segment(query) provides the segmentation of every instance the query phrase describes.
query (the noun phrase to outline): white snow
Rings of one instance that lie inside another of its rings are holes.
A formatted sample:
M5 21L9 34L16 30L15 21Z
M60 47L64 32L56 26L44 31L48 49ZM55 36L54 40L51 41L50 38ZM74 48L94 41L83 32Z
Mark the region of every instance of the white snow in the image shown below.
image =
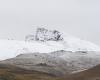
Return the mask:
M62 49L63 49L62 46L59 45L55 46L51 46L47 44L35 41L29 42L22 41L10 40L0 40L0 59L5 59L14 57L22 53L30 53L34 52L47 53L55 51Z
M68 51L98 51L99 52L100 51L100 47L99 46L94 44L94 43L88 41L82 40L78 38L74 37L73 36L64 34L63 36L64 38L63 45L65 45L66 46Z
M62 41L48 41L44 42L38 41L25 41L9 40L0 40L0 60L14 57L22 53L35 53L33 52L47 53L60 50L73 51L73 52L76 51L100 51L100 47L92 43L87 41L81 40L77 38L70 36L67 35L66 37L65 35L63 36L64 40Z

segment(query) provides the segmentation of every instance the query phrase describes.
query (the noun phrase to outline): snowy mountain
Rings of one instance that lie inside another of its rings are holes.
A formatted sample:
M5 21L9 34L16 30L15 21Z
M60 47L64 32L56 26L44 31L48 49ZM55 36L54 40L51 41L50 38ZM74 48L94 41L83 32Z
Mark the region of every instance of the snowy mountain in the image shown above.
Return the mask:
M68 73L69 74L77 72L88 69L97 65L100 64L100 47L90 42L76 38L75 37L63 34L56 30L48 30L43 28L39 28L38 30L37 28L36 34L32 35L30 35L26 36L26 40L25 41L9 40L0 40L0 59L4 61L1 61L0 63L7 64L9 64L17 66L23 68L31 70L35 70L44 72L56 75L63 75Z
M26 38L26 41L9 40L0 40L0 57L1 61L3 59L11 58L16 56L22 53L32 53L36 52L43 53L47 53L60 50L71 51L73 52L78 51L94 51L98 52L100 51L100 47L90 42L79 39L68 35L63 34L56 30L49 30L42 28L44 29L39 28L38 30L37 28L36 34L30 36L29 34Z
M78 38L72 36L65 33L64 34L56 30L50 30L43 28L37 28L36 33L34 35L30 35L26 36L26 39L24 40L29 41L34 41L43 42L49 45L59 47L57 46L61 46L65 49L63 50L72 51L100 51L100 47L88 41L82 40Z

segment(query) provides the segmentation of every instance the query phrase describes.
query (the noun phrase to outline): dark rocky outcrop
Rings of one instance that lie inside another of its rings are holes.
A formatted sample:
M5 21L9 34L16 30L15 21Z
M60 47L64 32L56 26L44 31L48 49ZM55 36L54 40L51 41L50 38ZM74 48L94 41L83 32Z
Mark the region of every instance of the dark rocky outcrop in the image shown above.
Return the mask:
M50 30L43 28L37 28L35 35L30 35L26 36L25 40L28 41L33 41L31 40L40 41L44 41L42 42L47 41L59 41L63 40L62 34L58 31L56 30Z

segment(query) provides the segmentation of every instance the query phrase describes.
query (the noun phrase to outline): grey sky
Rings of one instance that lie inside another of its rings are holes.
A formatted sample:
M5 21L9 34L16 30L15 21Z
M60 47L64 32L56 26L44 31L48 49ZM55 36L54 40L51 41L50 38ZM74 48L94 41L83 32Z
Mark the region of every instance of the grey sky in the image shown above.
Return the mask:
M25 36L25 35L33 33L34 29L37 27L47 27L51 29L57 29L65 32L74 36L76 36L83 39L88 40L100 45L100 36L99 38L100 30L100 0L0 0L0 38L3 39L13 38L14 39L23 40Z

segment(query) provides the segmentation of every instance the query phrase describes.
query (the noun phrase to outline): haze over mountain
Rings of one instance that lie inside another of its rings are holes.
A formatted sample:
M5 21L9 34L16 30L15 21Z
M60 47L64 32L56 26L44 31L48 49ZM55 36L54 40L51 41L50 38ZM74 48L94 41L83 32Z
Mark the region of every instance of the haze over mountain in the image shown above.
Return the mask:
M0 80L100 80L100 36L99 38L100 30L100 0L0 0Z
M100 18L100 1L98 0L41 0L8 0L1 0L0 3L0 23L1 21L0 28L0 39L4 39L11 38L20 40L24 40L25 35L30 34L28 33L33 32L34 28L37 27L41 26L46 28L55 29L61 30L62 32L64 31L68 33L83 39L88 40L100 45L100 38L98 37L100 33L100 22L99 24Z

